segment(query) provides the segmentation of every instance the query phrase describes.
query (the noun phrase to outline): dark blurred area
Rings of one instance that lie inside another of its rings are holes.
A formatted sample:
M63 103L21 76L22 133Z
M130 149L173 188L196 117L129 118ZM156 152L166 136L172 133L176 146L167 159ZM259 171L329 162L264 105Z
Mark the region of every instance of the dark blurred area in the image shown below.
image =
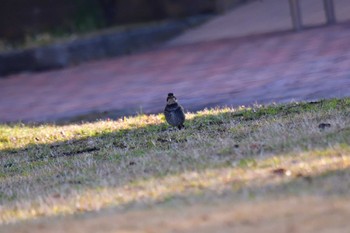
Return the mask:
M286 0L122 0L1 0L0 12L0 122L30 121L41 122L63 119L79 116L79 120L86 119L86 115L92 114L91 120L101 117L117 118L138 113L158 113L163 111L166 93L172 92L177 95L188 112L218 106L234 106L299 101L312 101L324 98L344 97L349 95L350 33L350 0L335 0L334 10L322 0L299 1L300 7ZM16 45L3 43L4 38L10 42L19 41ZM226 14L212 14L222 12Z
M159 20L170 18L176 18L208 13L213 13L216 8L216 0L193 0L189 1L185 0L110 0L2 0L0 10L0 39L7 41L18 42L22 40L27 36L48 32L52 34L66 34L80 32L84 32L117 25L136 23Z

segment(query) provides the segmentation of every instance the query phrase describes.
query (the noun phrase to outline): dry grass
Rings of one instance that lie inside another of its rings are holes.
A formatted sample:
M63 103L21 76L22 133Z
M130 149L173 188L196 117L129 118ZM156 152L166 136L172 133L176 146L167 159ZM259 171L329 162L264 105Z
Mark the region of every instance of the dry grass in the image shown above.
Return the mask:
M237 198L247 199L275 195L291 195L307 193L316 193L320 195L331 195L350 194L350 179L336 179L340 176L350 176L348 169L350 165L350 99L335 100L320 101L320 102L233 109L213 109L187 115L186 130L169 130L162 115L138 116L116 121L99 121L91 123L73 124L63 126L53 125L31 125L17 124L0 126L0 222L4 223L40 217L83 212L109 207L125 208L131 205L139 205L169 202L179 199L195 200L201 196L208 196L213 200L223 193L234 193ZM320 128L320 123L328 123L331 127Z

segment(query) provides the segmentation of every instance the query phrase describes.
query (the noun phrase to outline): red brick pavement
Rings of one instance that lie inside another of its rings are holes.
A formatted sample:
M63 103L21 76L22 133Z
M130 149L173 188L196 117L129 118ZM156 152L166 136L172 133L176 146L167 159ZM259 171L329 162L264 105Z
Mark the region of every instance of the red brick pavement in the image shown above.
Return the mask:
M130 114L141 110L146 113L163 111L166 93L174 92L186 109L193 110L216 105L244 105L256 103L287 102L293 100L312 100L323 98L350 96L350 22L337 25L307 30L300 33L280 33L236 39L228 39L159 49L155 51L85 64L63 70L39 73L27 73L9 76L0 80L0 122L24 120L24 121L41 121L57 119L97 111L115 110L122 114Z

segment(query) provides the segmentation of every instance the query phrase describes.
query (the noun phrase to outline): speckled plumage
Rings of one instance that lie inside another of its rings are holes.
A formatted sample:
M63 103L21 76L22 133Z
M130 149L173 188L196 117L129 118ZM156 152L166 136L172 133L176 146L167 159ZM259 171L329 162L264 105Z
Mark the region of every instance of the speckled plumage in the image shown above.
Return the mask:
M172 126L177 127L180 129L184 128L184 126L183 124L185 120L185 116L183 108L180 104L177 103L177 100L175 96L171 93L169 93L167 99L167 104L164 110L164 114L167 122Z

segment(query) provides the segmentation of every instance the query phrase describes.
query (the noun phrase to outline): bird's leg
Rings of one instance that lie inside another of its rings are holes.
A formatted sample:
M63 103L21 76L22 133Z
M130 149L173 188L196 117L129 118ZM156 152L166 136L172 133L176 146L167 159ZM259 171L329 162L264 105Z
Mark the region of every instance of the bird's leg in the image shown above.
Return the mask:
M184 125L182 124L178 126L179 131L180 130L184 128Z

